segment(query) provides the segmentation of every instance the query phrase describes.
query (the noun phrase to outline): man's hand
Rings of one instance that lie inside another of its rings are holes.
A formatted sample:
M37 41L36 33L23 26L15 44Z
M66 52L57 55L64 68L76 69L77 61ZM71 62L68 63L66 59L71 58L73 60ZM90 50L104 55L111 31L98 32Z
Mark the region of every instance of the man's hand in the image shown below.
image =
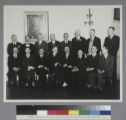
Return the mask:
M28 66L28 71L33 70L35 68L32 66Z
M39 65L38 68L40 68L45 67L43 65Z
M86 69L86 71L90 71L94 70L93 66L92 68L87 67L89 68Z
M98 69L98 74L101 74L105 72L106 71Z
M14 67L13 70L14 71L16 72L20 70L20 68Z
M63 66L64 68L67 67L67 64L64 64Z
M57 67L59 63L57 62L53 65L56 67Z
M69 68L72 68L72 66L70 65L66 66Z

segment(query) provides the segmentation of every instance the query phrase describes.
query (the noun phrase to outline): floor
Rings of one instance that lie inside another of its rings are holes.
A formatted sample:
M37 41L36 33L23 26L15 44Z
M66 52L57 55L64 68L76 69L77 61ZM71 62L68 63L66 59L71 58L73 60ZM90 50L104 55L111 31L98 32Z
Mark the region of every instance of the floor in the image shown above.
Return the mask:
M82 88L78 87L68 88L54 87L50 86L50 85L42 87L22 87L18 86L8 87L7 85L7 100L26 99L28 100L33 99L42 99L40 100L47 99L77 99L84 100L89 99L93 100L98 99L121 99L119 98L120 94L119 89L119 83L117 87L113 90L110 84L106 83L104 86L104 90L102 92L97 90L92 89L85 86L81 87Z

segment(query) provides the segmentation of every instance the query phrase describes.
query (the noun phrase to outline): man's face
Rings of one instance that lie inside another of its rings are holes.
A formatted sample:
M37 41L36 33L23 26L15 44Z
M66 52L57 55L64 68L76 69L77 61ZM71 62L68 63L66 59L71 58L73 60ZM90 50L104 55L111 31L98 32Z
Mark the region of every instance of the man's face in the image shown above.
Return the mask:
M108 35L110 36L114 34L114 30L110 28L108 30Z
M40 40L38 41L43 40L43 36L42 35L38 35L38 40Z
M30 43L30 38L27 36L25 39L26 44L27 43Z
M68 34L66 32L64 35L64 40L68 40Z
M76 38L80 37L80 31L79 30L75 32L75 36Z
M105 55L107 51L104 46L102 49L102 54Z
M40 49L39 52L39 54L44 54L44 49Z
M82 57L83 55L83 51L81 50L78 51L78 56Z
M56 35L52 34L51 33L50 38L51 41L55 41L55 36Z
M13 48L13 53L16 54L18 53L18 48Z
M70 50L69 47L65 47L64 51L66 52L64 53L69 53Z
M32 51L28 48L26 48L25 51L26 54L28 54Z
M91 49L91 50L92 53L96 53L97 51L96 47L94 45Z
M92 30L91 29L89 33L90 37L94 37L95 36L95 32Z
M14 35L12 37L12 42L16 42L17 41L17 37L18 36Z

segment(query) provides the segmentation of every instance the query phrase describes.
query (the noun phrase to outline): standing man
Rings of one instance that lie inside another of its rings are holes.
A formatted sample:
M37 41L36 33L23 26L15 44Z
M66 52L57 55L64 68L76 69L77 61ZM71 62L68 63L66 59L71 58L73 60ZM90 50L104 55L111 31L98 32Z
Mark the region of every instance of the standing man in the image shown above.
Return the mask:
M47 57L48 53L48 44L44 41L44 37L41 33L37 35L37 39L39 40L35 43L36 51L36 53L39 54L39 50L42 49L44 49L44 53Z
M116 87L117 75L117 53L119 49L119 43L120 39L119 36L115 35L115 27L111 26L108 28L108 35L105 39L104 46L108 47L108 51L110 55L114 56L114 68L112 69L114 69L112 81L113 87L114 89Z
M14 33L11 37L12 42L8 44L7 51L9 56L12 55L13 55L13 48L16 47L18 48L19 54L20 52L20 48L22 44L21 43L17 41L17 37Z
M81 31L80 30L76 30L75 32L75 36L72 40L71 50L73 57L75 57L76 59L77 55L78 50L82 50L85 54L86 50L86 39L85 38L81 36Z
M90 29L89 33L90 37L91 38L87 39L87 48L86 52L87 54L91 54L91 52L92 46L96 46L97 50L98 55L99 54L101 50L101 42L100 38L96 37L95 34L95 29Z
M60 48L61 50L60 46L60 42L58 42L55 38L55 34L50 34L50 42L48 44L49 54L53 53L52 52L52 49L56 46L58 47L59 53L61 51Z
M31 55L35 55L35 46L34 45L30 43L30 37L29 36L25 36L25 42L21 47L21 54L24 55L25 55L25 52L26 48L29 48L31 52L30 51Z
M64 39L61 43L62 51L64 51L64 49L67 45L70 49L71 47L71 41L69 41L69 34L68 33L64 33L63 37Z

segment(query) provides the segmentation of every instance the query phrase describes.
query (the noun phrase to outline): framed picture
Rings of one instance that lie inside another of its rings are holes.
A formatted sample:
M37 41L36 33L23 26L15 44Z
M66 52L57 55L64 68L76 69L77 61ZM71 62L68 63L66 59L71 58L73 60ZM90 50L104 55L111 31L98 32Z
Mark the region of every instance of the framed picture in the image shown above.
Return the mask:
M25 35L28 35L30 38L31 42L35 42L36 40L37 35L40 33L42 33L44 37L44 40L47 41L48 41L49 25L48 27L49 23L48 23L49 21L48 12L38 11L26 11L25 13L24 11L25 17Z

